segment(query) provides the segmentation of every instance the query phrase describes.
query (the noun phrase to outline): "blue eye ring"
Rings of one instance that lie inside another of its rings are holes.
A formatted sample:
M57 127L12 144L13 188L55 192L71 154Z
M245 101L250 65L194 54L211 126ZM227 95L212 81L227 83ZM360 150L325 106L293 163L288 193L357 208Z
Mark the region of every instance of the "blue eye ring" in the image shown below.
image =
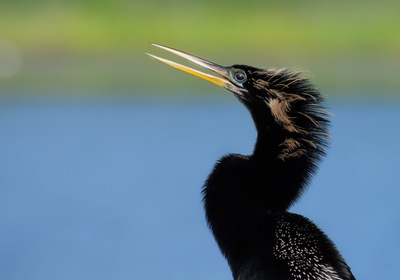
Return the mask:
M232 75L234 79L237 83L242 84L245 82L246 82L247 78L246 72L240 69L238 69L234 71Z

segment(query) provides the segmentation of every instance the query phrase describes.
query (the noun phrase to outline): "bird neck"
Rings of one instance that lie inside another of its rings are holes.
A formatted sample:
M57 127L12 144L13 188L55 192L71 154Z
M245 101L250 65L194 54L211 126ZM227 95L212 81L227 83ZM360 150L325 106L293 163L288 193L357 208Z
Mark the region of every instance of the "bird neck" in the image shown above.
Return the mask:
M254 110L254 107L251 112L257 131L257 137L253 153L249 158L249 164L253 171L252 176L256 180L252 180L258 189L262 190L264 207L271 211L285 211L298 198L305 186L312 172L313 166L313 162L309 157L308 150L303 154L294 150L293 149L292 156L285 157L285 146L293 135L287 132L282 126L275 122L271 121L272 117L266 109Z
M272 117L271 113L262 106L256 104L252 106L252 109L248 108L250 112L254 122L257 133L257 137L252 157L256 158L262 162L270 161L275 158L277 153L280 149L279 146L282 142L284 133L281 127L276 123L272 121Z
M251 265L251 271L260 268L273 258L272 251L266 251L265 248L272 248L273 243L275 223L274 216L279 212L285 211L293 199L287 194L297 190L288 188L285 181L289 177L281 171L279 167L273 162L253 156L244 156L236 154L230 154L219 160L203 187L203 198L207 221L221 250L230 264L234 277L238 280L238 275L244 273L243 269Z
M257 134L256 142L254 148L252 156L252 158L257 159L260 165L262 163L274 161L276 159L277 151L279 147L279 142L276 138L276 136L268 132L273 129L263 127L262 129L257 128L258 133Z

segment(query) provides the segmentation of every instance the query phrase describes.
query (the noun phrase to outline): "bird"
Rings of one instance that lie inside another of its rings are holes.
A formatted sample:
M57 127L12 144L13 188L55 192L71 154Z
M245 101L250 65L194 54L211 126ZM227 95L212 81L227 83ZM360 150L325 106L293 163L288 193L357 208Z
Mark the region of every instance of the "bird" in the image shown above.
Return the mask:
M326 149L330 141L329 128L329 114L324 107L324 97L319 91L301 71L286 68L280 69L267 69L238 64L226 67L182 51L152 42L153 46L178 56L209 70L215 75L205 73L164 58L147 53L152 57L175 68L216 84L230 91L248 110L253 120L257 133L253 153L249 155L230 153L219 159L206 180L202 190L202 195L206 220L222 253L228 262L234 280L292 280L296 279L319 280L356 280L336 246L322 230L309 219L301 215L289 212L290 206L297 201L306 188L317 169L317 165L326 154Z

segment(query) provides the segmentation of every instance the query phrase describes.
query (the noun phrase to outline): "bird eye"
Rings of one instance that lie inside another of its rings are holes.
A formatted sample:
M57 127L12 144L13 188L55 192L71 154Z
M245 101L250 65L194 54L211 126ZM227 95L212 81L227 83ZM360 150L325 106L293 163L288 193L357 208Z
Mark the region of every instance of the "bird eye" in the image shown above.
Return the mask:
M234 76L235 81L236 81L241 84L245 82L247 78L246 73L242 70L238 70L234 73L233 77Z

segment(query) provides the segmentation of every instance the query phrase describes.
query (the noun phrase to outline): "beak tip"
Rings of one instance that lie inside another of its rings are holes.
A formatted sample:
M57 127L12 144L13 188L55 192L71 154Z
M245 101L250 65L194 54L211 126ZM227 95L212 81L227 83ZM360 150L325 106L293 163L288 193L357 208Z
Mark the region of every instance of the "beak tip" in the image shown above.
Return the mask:
M161 48L164 46L151 42L149 42L149 44L155 47Z
M146 52L145 54L151 57L152 58L159 60L160 59L156 56L152 54Z

